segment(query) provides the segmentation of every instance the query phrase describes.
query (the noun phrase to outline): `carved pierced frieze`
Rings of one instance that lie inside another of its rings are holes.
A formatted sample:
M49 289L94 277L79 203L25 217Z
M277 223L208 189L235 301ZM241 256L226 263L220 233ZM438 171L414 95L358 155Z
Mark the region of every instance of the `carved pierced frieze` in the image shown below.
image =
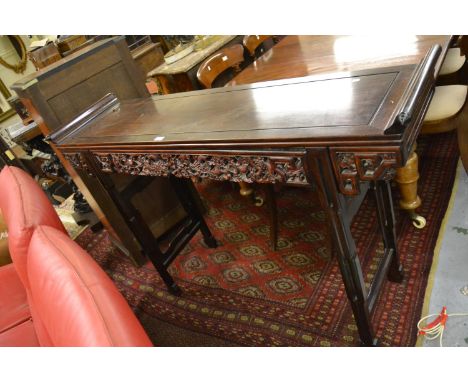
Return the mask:
M359 180L365 181L388 180L392 179L395 175L397 163L397 157L396 153L361 153L335 152L335 173L337 177L340 189L343 194L351 195L355 195L359 193L359 189L358 184Z
M77 153L64 153L64 157L71 163L74 168L81 169L85 171L89 174L90 170L86 161L82 155L83 154Z
M252 183L274 183L307 184L303 161L300 157L281 157L225 156L194 154L168 154L164 153L144 154L104 153L97 153L95 157L101 170L108 173L118 173L134 175L161 176L172 175L185 178L198 177L216 180Z

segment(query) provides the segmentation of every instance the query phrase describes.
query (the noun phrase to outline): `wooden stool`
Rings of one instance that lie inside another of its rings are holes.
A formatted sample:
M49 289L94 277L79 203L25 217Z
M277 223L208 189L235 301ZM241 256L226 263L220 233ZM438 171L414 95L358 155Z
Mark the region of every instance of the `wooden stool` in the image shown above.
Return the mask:
M466 171L468 171L468 128L467 124L468 120L467 116L468 112L466 105L467 92L468 88L466 85L450 85L446 86L436 86L433 97L426 114L421 130L421 134L431 134L447 132L457 129L458 135L458 140L462 161ZM415 228L424 228L426 224L426 219L414 211L421 205L421 201L417 193L417 182L419 177L418 168L418 158L414 147L405 166L401 168L397 169L395 180L398 184L401 192L400 207L408 212Z

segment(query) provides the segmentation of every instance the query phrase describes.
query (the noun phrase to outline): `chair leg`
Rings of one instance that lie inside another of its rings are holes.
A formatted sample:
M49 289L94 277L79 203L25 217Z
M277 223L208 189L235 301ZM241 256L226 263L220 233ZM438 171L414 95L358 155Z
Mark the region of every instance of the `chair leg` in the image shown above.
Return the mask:
M270 215L270 245L275 252L277 250L278 228L277 206L275 194L274 189L274 184L267 184L265 188L266 194L266 198L269 211Z

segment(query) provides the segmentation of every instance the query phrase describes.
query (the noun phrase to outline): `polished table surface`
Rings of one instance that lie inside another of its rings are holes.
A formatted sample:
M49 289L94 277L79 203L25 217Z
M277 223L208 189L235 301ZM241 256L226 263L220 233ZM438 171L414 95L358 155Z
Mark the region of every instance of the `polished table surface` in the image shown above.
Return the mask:
M306 76L316 74L343 72L399 65L418 64L433 45L438 44L442 47L441 57L436 67L436 73L438 71L452 36L389 35L355 36L318 36L314 35L298 36L286 36L282 40L234 78L228 85L238 85L271 80Z
M394 112L414 70L414 65L383 70L356 72L352 75L309 77L284 81L275 81L239 87L187 92L147 99L121 102L118 109L74 135L69 136L61 145L62 149L83 145L104 148L116 145L120 147L128 145L151 145L156 148L184 148L205 146L238 149L243 145L261 148L279 146L341 146L345 140L354 140L353 145L376 145L375 140L384 145L394 140L394 136L386 136L385 131L393 122L396 116Z
M368 346L376 343L370 316L385 277L400 283L403 276L397 248L390 183L397 167L404 165L418 134L426 110L431 98L440 61L448 45L449 37L429 41L445 43L432 46L430 42L418 61L408 65L379 65L373 69L334 72L299 78L189 92L141 100L120 102L112 95L106 96L69 124L48 137L75 167L94 175L128 214L129 222L137 220L130 207L120 200L106 174L116 173L149 176L167 176L172 180L196 177L243 182L307 184L314 182L319 190L321 204L328 215L340 269L362 342ZM349 226L369 187L374 189L379 222L384 242L384 255L370 288L366 287L355 244ZM194 203L188 200L190 219L188 233L205 224ZM214 240L206 227L202 232L209 243ZM188 236L176 246L179 250L192 236ZM175 184L181 190L190 184ZM142 227L134 225L136 236ZM154 245L147 240L147 247L154 250ZM290 41L287 37L277 47ZM182 197L188 198L187 193L181 192Z

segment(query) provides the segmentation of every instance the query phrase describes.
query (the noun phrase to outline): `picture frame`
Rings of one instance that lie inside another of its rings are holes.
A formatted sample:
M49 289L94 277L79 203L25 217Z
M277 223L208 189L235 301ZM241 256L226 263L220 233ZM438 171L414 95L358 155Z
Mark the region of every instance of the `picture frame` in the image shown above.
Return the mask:
M7 86L6 86L0 78L0 122L2 122L7 119L14 115L16 112L9 104L7 100L7 99L11 97L11 93Z

